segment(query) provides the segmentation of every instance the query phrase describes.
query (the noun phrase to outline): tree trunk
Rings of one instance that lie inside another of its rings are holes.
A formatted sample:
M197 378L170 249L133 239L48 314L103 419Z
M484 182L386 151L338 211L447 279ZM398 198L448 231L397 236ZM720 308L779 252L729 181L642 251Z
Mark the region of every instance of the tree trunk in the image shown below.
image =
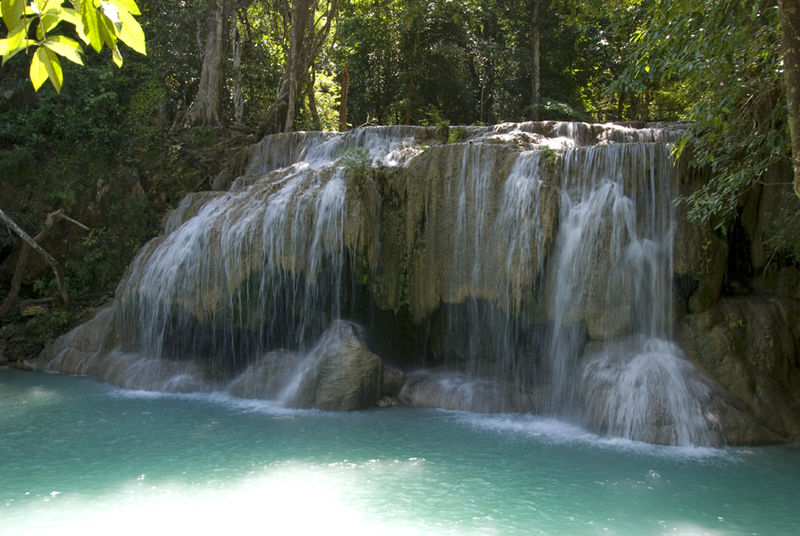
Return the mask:
M44 257L54 272L62 301L65 307L69 307L69 296L60 264L38 244L37 240L31 237L0 209L0 221L4 223L10 228L24 241L12 281L12 286L6 299L0 308L0 318L14 305L18 293L30 249L35 251ZM57 211L48 215L44 228L36 237L41 240L53 224L55 217L61 216L61 212Z
M410 73L406 83L404 98L404 105L403 124L411 124L413 119L413 108L412 104L414 99L416 82L415 80L414 69L416 68L418 51L420 43L420 33L416 31L412 49Z
M233 62L232 68L233 70L233 84L232 97L234 108L234 121L237 125L241 125L243 121L243 117L244 105L242 89L242 79L241 58L242 36L238 29L238 17L234 17L231 26L231 38Z
M317 106L315 93L316 77L316 73L312 64L310 79L307 88L308 93L307 94L309 109L312 120L312 126L313 130L322 130L321 122Z
M791 139L793 168L794 172L794 190L797 196L800 197L800 0L779 0L779 11L782 30L782 43L784 59L784 73L786 86L788 118Z
M535 121L539 121L540 79L540 0L533 0L532 5L532 11L530 43L531 67L530 66L531 84L531 120Z
M289 54L287 60L286 77L288 81L288 97L286 113L286 120L283 128L283 132L290 132L294 129L295 109L298 98L298 89L309 66L304 64L305 52L307 45L306 36L309 20L313 20L313 9L315 2L311 0L295 0L291 13L291 31Z
M223 61L227 47L227 29L230 12L230 0L209 0L209 13L207 23L207 33L203 56L201 74L197 94L184 119L184 125L189 126L199 125L208 126L222 126L222 118Z
M348 97L349 75L348 67L345 63L342 74L341 85L341 96L339 112L339 131L346 131L348 128Z

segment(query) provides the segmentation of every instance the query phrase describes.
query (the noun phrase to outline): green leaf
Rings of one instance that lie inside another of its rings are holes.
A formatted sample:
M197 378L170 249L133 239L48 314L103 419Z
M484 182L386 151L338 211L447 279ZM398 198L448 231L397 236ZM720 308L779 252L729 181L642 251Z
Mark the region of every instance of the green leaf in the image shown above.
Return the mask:
M0 47L0 54L3 57L2 62L3 66L7 60L8 60L19 52L35 44L35 41L26 38L27 34L27 24L24 26L19 28L6 39L0 40L3 44Z
M79 43L76 41L65 36L59 35L48 37L43 43L43 45L54 52L77 64L84 65L80 55L82 51Z
M76 25L80 23L81 19L80 15L78 13L75 9L66 8L62 8L62 16L63 20Z
M111 49L116 48L117 44L118 31L115 23L104 14L99 14L98 19L98 29L101 41Z
M45 34L54 28L65 18L63 13L64 9L59 6L54 8L49 9L42 14L41 21L39 27Z
M29 70L29 76L35 90L37 91L48 77L48 74L46 64L47 58L46 54L40 52L46 49L42 48L38 48L35 54L33 54Z
M145 35L141 27L131 13L121 10L119 14L122 24L122 28L119 34L119 38L128 46L136 52L146 55Z
M46 48L40 47L36 52L43 51L47 59L45 65L49 79L59 94L63 83L63 72L57 55Z
M113 49L112 59L119 69L121 67L123 63L123 59L119 51L118 45L117 47L116 45Z
M3 20L8 30L9 34L12 33L20 27L25 22L22 18L25 8L25 4L23 0L0 0L0 8L2 11Z
M75 26L75 30L78 36L86 45L90 45L90 40L85 31L80 9L80 0L73 0L73 4L76 9L64 8L64 20L74 25Z
M88 42L98 53L102 49L103 41L100 32L100 17L91 0L86 0L80 3L82 28L82 31L88 40Z
M49 79L59 94L63 83L63 72L57 55L44 47L38 47L32 58L29 72L30 78L35 90L39 89L45 80Z
M125 11L133 15L142 15L135 1L133 0L106 0L111 4L118 8L120 12Z

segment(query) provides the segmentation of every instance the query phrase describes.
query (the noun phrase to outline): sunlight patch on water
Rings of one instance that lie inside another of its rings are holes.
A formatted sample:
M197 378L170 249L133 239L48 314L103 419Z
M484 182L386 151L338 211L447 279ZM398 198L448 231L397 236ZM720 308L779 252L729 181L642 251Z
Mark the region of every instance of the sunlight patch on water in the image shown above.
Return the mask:
M52 492L46 496L4 505L3 518L11 530L0 528L0 534L82 535L119 534L215 534L230 533L388 535L459 534L495 534L490 526L448 528L429 523L400 506L394 510L381 507L382 499L371 505L376 495L385 495L389 501L393 490L374 485L373 476L390 472L397 478L425 481L424 459L411 458L407 460L371 460L361 463L341 462L326 464L288 461L257 468L239 479L198 482L153 482L144 474L109 493L98 496Z

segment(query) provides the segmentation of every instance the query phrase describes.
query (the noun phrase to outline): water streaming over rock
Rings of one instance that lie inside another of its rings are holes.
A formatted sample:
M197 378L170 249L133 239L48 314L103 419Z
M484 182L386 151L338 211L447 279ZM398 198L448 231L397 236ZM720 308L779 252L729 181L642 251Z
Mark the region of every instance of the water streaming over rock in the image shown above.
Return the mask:
M467 392L468 408L496 411L533 411L579 419L611 434L650 441L702 444L713 442L702 412L709 388L670 341L673 221L672 186L677 177L669 156L669 143L680 132L669 128L634 129L615 126L543 122L468 128L461 143L437 144L432 128L396 127L358 129L348 133L295 133L267 137L252 149L247 171L226 191L188 195L165 223L165 234L144 247L119 287L114 308L114 348L94 353L92 372L104 376L102 362L135 355L142 363L183 362L203 371L193 375L212 385L234 380L230 390L245 396L277 397L288 388L271 380L298 367L287 362L305 359L329 324L341 318L357 318L376 331L365 338L375 341L388 331L410 340L418 355L405 356L405 366L435 365L458 373L454 381L415 381L418 386L448 385L448 400ZM387 318L380 327L370 310Z

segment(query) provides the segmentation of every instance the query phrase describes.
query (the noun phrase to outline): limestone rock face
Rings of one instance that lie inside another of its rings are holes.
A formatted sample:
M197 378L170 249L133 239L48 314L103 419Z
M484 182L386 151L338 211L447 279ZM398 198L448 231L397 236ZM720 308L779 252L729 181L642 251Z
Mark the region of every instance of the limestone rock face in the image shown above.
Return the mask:
M776 435L788 439L800 438L800 363L796 360L800 350L800 302L792 299L764 296L750 296L733 298L722 298L716 306L702 313L685 317L676 328L676 339L689 359L708 373L730 396L730 409L720 412L728 442L733 444L775 442ZM766 430L745 426L740 417L742 410L750 415ZM730 415L730 422L724 419Z
M800 270L792 267L783 267L778 270L759 275L753 281L753 287L760 291L764 291L777 296L782 296L794 298L796 300L800 300Z
M378 306L388 311L402 306L408 307L414 322L420 322L443 304L459 304L468 299L518 303L531 298L539 268L551 245L557 224L558 206L554 178L544 171L538 180L527 179L543 167L537 155L521 155L520 148L510 143L469 142L433 146L409 162L407 166L381 170L382 208L379 240L382 245L373 293ZM510 233L512 220L521 226Z
M351 322L336 320L323 334L318 343L301 362L286 392L286 402L288 406L299 408L314 408L332 411L344 411L360 409L375 406L381 393L383 373L381 359L369 351L362 337L360 328Z
M685 292L689 313L700 313L712 306L720 295L727 265L729 247L727 241L716 235L709 223L693 222L688 221L685 214L679 214L677 218L677 230L675 236L673 273L685 282Z
M727 266L729 247L727 240L715 233L712 224L708 222L690 221L688 217L688 204L684 202L677 206L675 217L676 225L673 248L673 271L675 278L682 282L681 289L690 313L699 313L706 310L716 302L721 292ZM698 189L707 181L708 177L688 169L683 169L677 194L686 196Z

